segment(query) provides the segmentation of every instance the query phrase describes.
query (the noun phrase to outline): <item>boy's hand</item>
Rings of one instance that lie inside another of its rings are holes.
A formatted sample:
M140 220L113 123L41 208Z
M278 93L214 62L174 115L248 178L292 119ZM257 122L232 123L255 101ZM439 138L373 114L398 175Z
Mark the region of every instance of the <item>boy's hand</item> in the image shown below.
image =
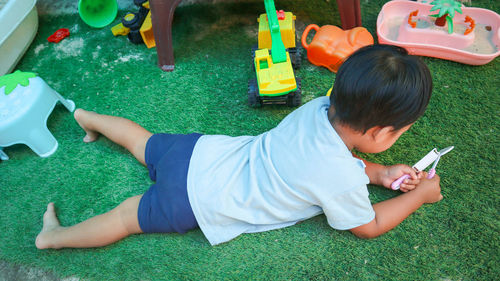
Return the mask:
M425 175L423 172L417 173L414 169L409 166L402 164L398 164L391 166L386 166L386 168L382 175L381 181L383 186L390 189L391 184L396 180L402 176L406 174L410 175L410 178L406 179L401 183L400 188L401 192L407 192L416 188L416 187L420 182L421 179L425 177Z
M418 184L418 188L411 192L419 193L425 204L426 203L434 203L439 201L443 199L443 197L441 193L440 182L440 178L437 174L431 179L427 179L427 173L425 172L421 172L426 175L425 176L421 181L419 185Z
M439 201L444 197L441 195L440 180L439 175L435 175L432 179L427 179L426 177L422 177L417 188L408 192L384 201L374 204L375 217L372 221L360 226L350 229L351 232L357 236L363 238L371 238L376 237L388 231L396 226L407 217L425 203L434 203ZM423 176L427 176L427 172L421 172Z

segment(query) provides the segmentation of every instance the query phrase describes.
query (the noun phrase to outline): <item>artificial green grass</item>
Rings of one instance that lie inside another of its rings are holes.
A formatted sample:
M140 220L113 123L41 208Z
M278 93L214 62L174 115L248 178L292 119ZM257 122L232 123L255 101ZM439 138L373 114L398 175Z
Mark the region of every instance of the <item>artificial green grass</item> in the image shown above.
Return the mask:
M62 105L56 106L48 121L48 127L60 143L57 152L48 158L40 158L24 145L15 145L5 149L12 160L0 162L0 190L2 194L0 208L0 259L53 272L62 278L73 276L88 280L204 280L208 279L315 280L343 279L360 280L493 280L499 277L499 175L496 168L498 161L499 59L483 66L472 66L431 58L423 58L433 74L434 92L427 112L390 150L377 155L363 155L370 160L384 164L403 163L411 165L431 149L455 145L455 150L442 159L438 167L444 198L442 202L424 206L393 230L377 239L361 240L346 231L336 231L329 227L324 216L318 216L295 226L269 232L243 235L219 246L211 247L199 229L183 235L171 234L135 235L109 246L97 249L36 250L34 240L42 225L42 215L48 202L54 202L62 225L71 225L109 210L127 198L145 192L151 183L144 168L123 149L103 138L89 145L82 142L83 132ZM247 106L247 80L253 76L250 65L250 47L256 43L256 16L264 10L261 0L210 5L198 4L180 7L176 10L173 28L176 68L172 73L162 72L156 65L156 50L129 43L125 37L114 38L108 28L97 30L87 26L75 15L41 16L38 35L17 69L36 72L53 88L85 109L131 118L153 132L187 133L195 131L208 134L255 135L272 128L293 109L277 106L254 109ZM276 7L296 12L302 31L305 23L340 24L334 1L303 1L277 1ZM304 56L303 67L296 73L302 80L303 102L324 95L336 76L325 69L311 65ZM362 1L363 24L375 35L376 17L384 1ZM47 37L60 27L70 28L71 36L56 45L46 41ZM379 187L369 187L373 203L399 194ZM474 1L474 5L500 12L499 1Z

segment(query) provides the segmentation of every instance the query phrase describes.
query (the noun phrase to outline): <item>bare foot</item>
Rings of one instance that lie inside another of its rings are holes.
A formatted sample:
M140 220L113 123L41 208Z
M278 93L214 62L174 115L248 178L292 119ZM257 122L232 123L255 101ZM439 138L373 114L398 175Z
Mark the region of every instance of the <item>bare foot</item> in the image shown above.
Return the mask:
M84 142L88 143L97 140L99 133L89 129L87 125L88 120L92 113L94 112L90 112L79 108L77 109L76 109L74 113L74 117L77 122L80 126L86 133L85 137L83 139Z
M43 226L41 231L36 238L36 242L35 243L37 248L40 249L53 248L57 248L53 241L54 234L57 230L62 229L56 215L54 207L54 203L49 203L43 217Z

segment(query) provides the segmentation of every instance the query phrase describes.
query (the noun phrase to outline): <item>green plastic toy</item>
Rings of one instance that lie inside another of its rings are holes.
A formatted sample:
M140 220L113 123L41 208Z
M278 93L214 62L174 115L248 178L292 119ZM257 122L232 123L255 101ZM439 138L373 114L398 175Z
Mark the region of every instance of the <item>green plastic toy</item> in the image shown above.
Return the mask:
M266 13L259 16L259 49L252 52L253 58L253 62L256 78L249 81L248 94L249 105L253 107L258 107L264 104L285 104L289 106L297 106L301 104L301 90L300 79L296 78L290 54L287 50L283 41L281 29L285 26L289 27L293 32L292 36L284 36L287 40L292 42L295 48L295 36L294 21L295 17L292 13L280 11L277 12L273 0L264 0ZM261 42L261 37L265 39L266 43ZM300 52L295 58L300 59Z
M435 0L429 4L434 5L429 11L434 11L439 10L439 14L429 15L429 16L437 18L435 24L438 26L444 26L445 20L448 24L448 33L451 34L453 33L453 19L456 12L462 14L461 6L462 4L454 0Z
M272 44L271 53L272 59L274 63L286 62L287 59L286 54L286 50L283 42L281 36L279 21L277 15L275 7L273 0L264 0L266 12L268 18L269 28L271 36Z
M117 0L79 0L78 5L78 10L80 17L85 23L94 28L101 28L106 26L112 22L116 17L118 10Z
M24 86L25 87L29 85L29 78L33 78L37 76L36 73L28 72L22 72L18 70L13 73L5 75L0 77L0 88L4 86L6 87L5 90L5 95L9 95L18 85Z

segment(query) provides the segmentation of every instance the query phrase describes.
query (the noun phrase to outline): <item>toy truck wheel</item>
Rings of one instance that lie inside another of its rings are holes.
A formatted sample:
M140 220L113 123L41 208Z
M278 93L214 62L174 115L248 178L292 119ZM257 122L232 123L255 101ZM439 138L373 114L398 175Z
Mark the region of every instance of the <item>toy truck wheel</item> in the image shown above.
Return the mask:
M135 5L141 7L144 3L148 1L149 0L135 0L133 1Z
M144 7L141 6L138 12L134 13L129 13L124 16L121 21L124 26L130 28L131 30L135 30L139 31L149 11L149 10Z
M139 17L134 13L128 13L121 19L123 26L130 28L137 29L137 22L139 21Z
M295 70L299 69L301 65L301 61L302 47L301 48L298 44L297 47L293 48L289 48L288 51L289 52L292 65Z
M140 44L144 43L144 42L139 30L133 30L131 29L128 34L127 36L130 42L134 43L135 44Z
M252 46L251 51L251 59L252 57L251 64L251 71L254 72L255 72L255 66L254 62L255 58L255 53L258 49L258 45L256 44Z
M256 44L252 46L251 50L251 54L252 58L255 58L255 53L258 49L258 45Z
M262 105L262 101L259 94L258 89L257 79L251 79L248 84L248 101L250 106L256 108L254 107L259 107Z
M301 82L300 78L296 78L297 88L293 93L289 93L287 99L287 105L291 107L293 107L300 106L302 103L301 86Z

